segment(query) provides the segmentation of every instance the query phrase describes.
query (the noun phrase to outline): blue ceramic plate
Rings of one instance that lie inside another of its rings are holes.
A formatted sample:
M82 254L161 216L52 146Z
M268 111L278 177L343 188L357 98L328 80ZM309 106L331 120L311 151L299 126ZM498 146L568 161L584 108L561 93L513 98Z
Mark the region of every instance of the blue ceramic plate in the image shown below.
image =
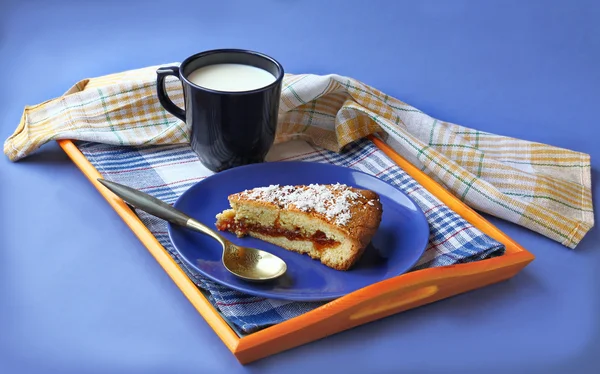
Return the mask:
M175 202L175 207L210 227L215 228L215 215L229 207L227 196L244 190L273 184L294 185L315 183L326 184L340 183L355 187L373 190L380 195L383 211L381 224L371 243L359 261L349 271L338 271L324 266L317 260L250 237L238 238L232 233L222 233L225 237L236 244L263 249L280 257L289 265L286 274L276 280L265 283L250 283L231 275L221 263L221 248L219 243L210 237L170 224L168 228L170 237L177 251L190 266L215 282L246 293L269 298L303 301L323 301L337 298L369 285L401 274L409 270L422 255L428 242L429 226L422 211L409 197L391 185L363 172L327 164L304 162L269 162L234 168L216 174L192 186Z

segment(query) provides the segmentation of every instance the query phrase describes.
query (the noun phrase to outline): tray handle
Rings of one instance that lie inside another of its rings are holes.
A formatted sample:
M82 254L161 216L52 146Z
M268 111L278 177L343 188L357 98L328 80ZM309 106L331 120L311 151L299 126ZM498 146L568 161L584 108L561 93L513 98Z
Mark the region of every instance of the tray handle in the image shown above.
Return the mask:
M371 300L353 311L348 317L349 321L360 320L368 320L375 316L390 314L388 312L398 310L405 306L423 301L435 295L439 290L439 286L431 284L417 287L407 290L398 290L395 292L391 292L390 295L379 297L375 300Z
M396 279L392 279L370 286L358 291L353 295L334 301L333 305L337 302L346 303L339 308L337 318L330 313L328 317L339 320L345 320L344 325L349 326L357 325L442 299L450 296L509 279L521 270L523 266L531 260L526 253L518 253L506 256L511 258L493 258L471 266L464 264L451 265L443 267L426 269L405 274L403 283Z

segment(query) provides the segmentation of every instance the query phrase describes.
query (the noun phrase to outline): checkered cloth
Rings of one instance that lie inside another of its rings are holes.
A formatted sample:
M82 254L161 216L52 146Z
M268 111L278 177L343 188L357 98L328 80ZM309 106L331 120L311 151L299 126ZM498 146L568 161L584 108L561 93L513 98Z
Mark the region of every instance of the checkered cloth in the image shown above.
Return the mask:
M392 148L473 208L521 225L555 240L573 249L594 224L591 190L591 171L589 155L547 145L487 133L438 120L407 104L354 79L337 75L285 75L282 93L276 143L294 139L303 139L336 153L352 142L374 133L382 134ZM17 160L29 154L48 141L55 139L75 139L115 145L184 144L189 143L189 127L167 112L158 103L155 86L157 66L80 81L61 97L25 109L21 122L16 131L5 143L4 151L11 160ZM166 82L171 99L183 107L183 94L180 82L171 76Z
M411 270L470 262L502 255L505 249L503 245L484 234L446 206L401 169L369 140L360 140L351 144L345 152L337 153L314 146L310 146L305 142L294 142L293 149L286 147L273 150L268 157L268 161L299 161L329 163L366 172L392 184L410 196L424 212L430 227L429 243L423 255ZM78 143L78 147L104 178L136 188L169 203L174 203L178 197L192 185L213 174L200 163L198 158L188 145L136 147L117 146L95 143ZM261 298L239 292L220 285L208 280L185 264L177 254L168 236L166 222L137 209L136 211L142 221L192 280L210 295L209 300L236 327L243 333L250 333L262 328L300 315L323 304L322 302L294 302Z

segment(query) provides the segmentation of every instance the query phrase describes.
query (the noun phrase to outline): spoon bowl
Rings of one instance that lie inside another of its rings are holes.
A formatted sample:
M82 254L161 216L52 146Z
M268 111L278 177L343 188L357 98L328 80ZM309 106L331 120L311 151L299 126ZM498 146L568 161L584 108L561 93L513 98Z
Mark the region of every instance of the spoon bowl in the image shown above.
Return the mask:
M260 281L269 280L278 277L286 272L287 268L286 263L279 258L265 251L253 248L240 247L228 241L223 252L222 261L227 270L241 278L250 281Z
M225 268L235 276L250 282L262 282L271 280L279 277L287 271L287 265L282 259L268 252L254 248L238 246L226 239L217 232L166 203L148 194L121 184L99 178L99 182L129 204L159 218L166 220L172 223L207 235L218 241L223 246L222 262Z

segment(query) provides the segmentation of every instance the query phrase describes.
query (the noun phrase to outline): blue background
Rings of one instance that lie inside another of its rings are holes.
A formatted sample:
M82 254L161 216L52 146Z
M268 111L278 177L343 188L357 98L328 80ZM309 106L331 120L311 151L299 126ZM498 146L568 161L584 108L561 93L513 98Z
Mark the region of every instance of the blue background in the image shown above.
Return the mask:
M512 280L368 324L245 366L239 364L133 234L54 142L16 165L0 157L0 372L121 373L295 373L318 372L328 365L343 373L404 373L557 372L590 372L599 365L600 237L595 227L575 251L515 225L490 217L491 221L536 255L537 259ZM183 2L174 0L157 3L137 1L5 1L0 2L0 136L3 140L15 130L24 107L58 96L80 79L156 64L180 61L196 51L224 47L250 48L275 56L290 73L335 73L351 76L405 101L439 119L505 135L556 145L592 154L594 202L598 208L598 105L600 81L600 3L592 1L316 1L300 0Z

